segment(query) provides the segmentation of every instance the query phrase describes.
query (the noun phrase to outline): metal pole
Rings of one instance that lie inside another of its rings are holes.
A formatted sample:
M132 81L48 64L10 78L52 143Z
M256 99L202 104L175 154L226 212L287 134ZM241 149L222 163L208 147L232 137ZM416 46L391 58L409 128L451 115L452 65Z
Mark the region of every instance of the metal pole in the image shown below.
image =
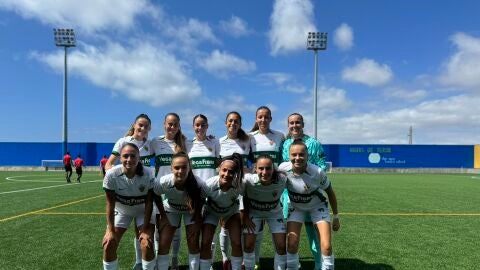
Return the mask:
M313 124L314 134L314 138L317 139L317 96L317 79L318 57L318 50L314 50L315 65L314 70L314 108L313 113L314 117Z
M67 112L67 46L64 46L64 73L63 102L63 151L62 155L66 153L68 150L68 134L67 130L68 124L67 126L68 120L67 122L68 117Z

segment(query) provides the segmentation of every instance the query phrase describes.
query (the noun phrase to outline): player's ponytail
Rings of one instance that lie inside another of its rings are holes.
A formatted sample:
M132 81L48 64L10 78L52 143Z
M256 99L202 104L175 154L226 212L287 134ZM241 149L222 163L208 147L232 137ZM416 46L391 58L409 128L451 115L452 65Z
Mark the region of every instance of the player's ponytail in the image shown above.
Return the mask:
M173 116L177 118L178 122L179 125L178 130L174 137L174 141L176 145L175 146L175 150L174 148L175 153L184 152L186 152L186 148L185 144L186 138L183 134L181 130L180 122L180 118L178 114L173 112L171 112L165 115L165 122L168 116Z

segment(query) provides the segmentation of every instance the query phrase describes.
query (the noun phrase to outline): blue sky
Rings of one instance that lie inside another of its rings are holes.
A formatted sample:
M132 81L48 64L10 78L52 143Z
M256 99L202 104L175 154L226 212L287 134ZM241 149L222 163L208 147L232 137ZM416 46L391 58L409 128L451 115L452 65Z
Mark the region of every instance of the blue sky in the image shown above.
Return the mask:
M306 51L306 33L310 31L329 32L328 49L319 53L318 139L324 143L372 143L405 144L409 126L413 126L415 144L479 144L480 139L480 23L478 19L479 1L385 1L377 0L355 1L296 0L192 1L105 0L55 1L0 0L0 122L0 141L62 142L62 114L63 50L54 46L52 28L72 27L77 33L77 46L69 51L69 142L114 142L125 133L136 115L146 113L152 118L153 126L150 137L161 135L164 115L172 111L181 115L182 129L188 137L192 137L191 118L201 112L210 119L210 132L218 137L225 135L224 119L228 111L236 110L242 114L244 130L249 130L253 124L255 111L258 106L267 105L273 110L272 128L286 132L286 116L295 111L305 115L306 133L312 134L312 100L314 56L312 51Z

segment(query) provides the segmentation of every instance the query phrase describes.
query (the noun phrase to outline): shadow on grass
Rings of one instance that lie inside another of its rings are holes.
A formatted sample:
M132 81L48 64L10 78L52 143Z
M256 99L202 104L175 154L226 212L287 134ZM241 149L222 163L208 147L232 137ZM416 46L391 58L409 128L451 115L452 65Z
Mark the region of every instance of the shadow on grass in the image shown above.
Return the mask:
M351 269L359 270L395 270L391 265L383 264L370 264L361 260L354 258L335 258L335 270L353 270ZM315 263L311 257L301 257L300 259L301 265L301 269L314 269ZM271 259L271 264L273 267L273 259ZM269 264L267 262L266 266ZM268 269L267 267L263 269Z
M352 258L339 258L335 260L335 270L351 270L353 269L358 270L395 270L391 265L383 264L370 264L358 259ZM308 257L300 257L301 266L301 270L313 270L315 265L313 260ZM273 269L274 262L273 258L260 258L260 269L265 270ZM222 262L216 262L212 265L214 270L222 270ZM179 270L186 270L189 268L186 266L181 266Z

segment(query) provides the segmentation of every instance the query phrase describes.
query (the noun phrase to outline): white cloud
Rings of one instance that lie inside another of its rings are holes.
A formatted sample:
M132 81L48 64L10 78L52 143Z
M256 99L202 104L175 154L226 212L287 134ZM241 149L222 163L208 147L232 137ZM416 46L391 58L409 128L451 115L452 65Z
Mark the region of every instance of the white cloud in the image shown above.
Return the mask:
M104 49L99 49L92 46L82 44L79 48L69 53L69 67L71 76L81 76L96 85L122 94L131 99L149 104L154 107L172 103L178 103L196 98L201 94L201 90L197 83L190 75L182 63L166 51L143 41L141 45L130 47L124 47L120 44L110 43ZM63 71L63 54L59 52L54 54L46 54L34 53L33 57L59 71Z
M149 4L147 0L117 0L113 3L107 0L85 0L81 1L71 0L65 0L61 1L51 0L34 1L28 0L4 0L0 2L0 8L13 11L27 19L37 19L43 23L49 25L56 27L73 27L87 32L91 32L113 28L128 29L134 25L135 17L141 14L149 13L154 7Z
M429 94L426 90L422 89L413 90L400 88L396 87L393 87L386 89L385 95L397 99L413 102L414 101L418 101L424 98Z
M297 50L304 50L306 46L307 33L316 31L314 20L313 6L310 0L276 0L273 9L270 19L271 28L268 34L271 48L271 55L282 54Z
M306 88L300 84L295 82L292 75L290 74L278 72L272 72L268 73L263 73L258 75L257 79L261 84L266 85L274 85L278 87L278 90L297 94L301 94L306 92Z
M354 38L353 30L348 24L344 23L342 23L335 31L333 40L335 45L341 50L344 51L350 50L353 46L353 42Z
M421 103L413 107L389 111L377 111L341 118L330 117L321 119L319 127L325 126L329 128L319 128L319 134L320 140L325 143L344 143L401 144L406 144L408 140L407 135L409 126L413 126L414 134L414 143L419 144L476 144L480 139L480 129L478 125L480 121L480 115L471 112L480 105L480 98L464 95L439 100L435 100Z
M210 73L218 77L223 78L227 78L235 74L246 74L256 70L256 66L255 62L242 59L234 55L230 54L226 52L222 52L218 50L214 50L208 57L200 61L200 65L204 68Z
M345 68L342 72L342 79L353 82L361 83L372 87L377 86L385 85L393 78L393 74L390 67L385 64L381 65L373 60L364 58L358 61L355 66Z
M172 18L168 18L167 20L162 21L160 26L160 30L164 30L168 35L173 37L184 46L188 48L194 47L203 42L209 42L215 44L219 43L219 41L213 32L210 26L207 22L203 22L196 19L191 18L187 20L180 20L176 21Z
M439 81L449 86L460 87L469 89L473 89L480 93L480 38L477 38L464 33L457 33L451 37L451 41L456 45L457 50L446 62L443 67L442 74Z
M249 35L250 31L251 32L248 28L248 24L242 19L236 16L231 15L233 16L227 21L220 21L220 25L223 30L224 31L228 34L236 38Z
M351 101L347 99L346 91L343 89L322 85L318 87L317 94L317 108L319 115L326 115L336 113L348 109L351 105ZM307 105L313 104L312 97L313 93L311 92L309 93L312 95L306 96L302 100L306 107L308 107Z

